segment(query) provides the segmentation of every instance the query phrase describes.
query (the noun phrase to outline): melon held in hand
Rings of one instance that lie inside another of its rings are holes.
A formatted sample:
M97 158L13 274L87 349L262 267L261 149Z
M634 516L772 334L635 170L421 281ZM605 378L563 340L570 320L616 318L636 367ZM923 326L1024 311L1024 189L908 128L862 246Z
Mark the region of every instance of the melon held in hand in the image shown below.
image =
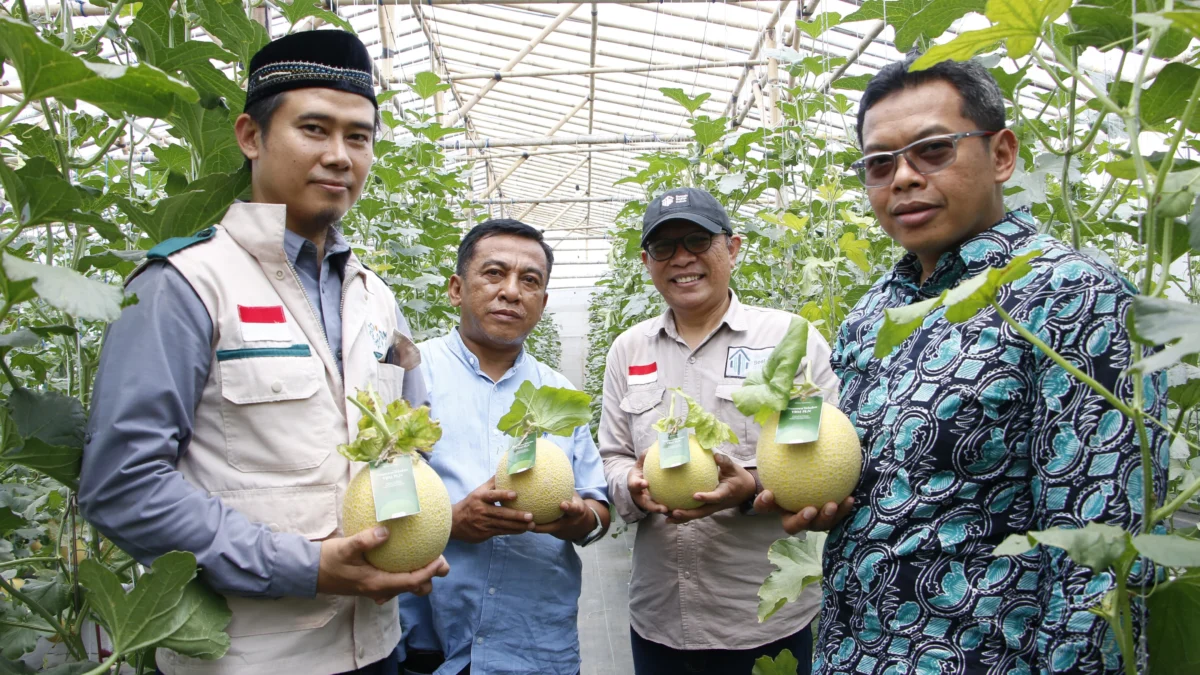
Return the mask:
M694 499L693 495L698 492L711 492L717 488L719 481L719 470L713 455L713 448L725 442L736 443L738 439L729 426L717 420L715 416L703 410L697 402L679 389L671 389L668 393L671 397L671 404L667 415L654 424L654 429L660 432L660 439L647 448L642 470L648 484L651 499L671 509L693 509L701 507L704 503ZM668 461L668 468L663 468L663 451L660 446L662 434L687 434L688 460L684 463L672 467L677 462ZM675 394L682 396L687 407L686 415L683 419L674 416Z
M785 335L769 356L762 369L751 373L741 388L734 392L733 399L739 410L762 425L756 450L759 478L764 488L771 491L777 504L786 511L797 512L810 506L820 509L828 502L840 503L850 496L859 479L862 466L861 445L855 428L845 414L829 403L820 403L819 433L813 442L779 443L776 438L782 411L786 410L793 399L819 396L820 392L807 373L800 385L793 383L806 353L809 325L803 318L795 317Z
M507 507L533 514L534 524L552 523L562 517L561 503L571 501L575 494L575 480L570 459L562 449L541 434L570 437L579 426L586 424L592 419L589 406L591 397L585 393L570 389L545 386L535 388L531 381L526 381L518 388L512 408L499 420L498 429L514 437L516 447L524 447L522 442L534 438L533 451L526 456L519 456L510 468L510 452L506 451L499 461L495 476L496 489L516 491L516 499L502 503Z
M365 413L359 422L359 432L353 444L339 446L339 452L352 461L371 463L378 466L399 461L411 461L420 513L381 521L376 520L376 506L369 466L359 471L349 483L342 509L344 534L348 537L383 524L391 534L384 543L365 554L367 561L380 570L396 573L410 572L426 566L441 555L448 542L452 521L452 504L442 480L417 451L429 451L442 434L438 423L430 419L428 406L412 409L404 400L397 400L384 407L376 391L358 392L351 401Z

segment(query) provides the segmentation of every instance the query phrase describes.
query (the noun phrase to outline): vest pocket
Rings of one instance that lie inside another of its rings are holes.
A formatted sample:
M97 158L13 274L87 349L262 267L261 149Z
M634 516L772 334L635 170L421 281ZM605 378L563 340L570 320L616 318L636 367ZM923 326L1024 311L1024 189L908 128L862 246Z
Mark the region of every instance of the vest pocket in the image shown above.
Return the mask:
M303 470L318 467L331 452L335 443L332 433L339 423L323 409L319 397L313 396L320 390L323 376L322 364L313 356L300 354L296 347L307 349L307 344L290 348L222 350L217 353L222 396L222 419L225 433L227 457L230 465L244 472L267 472Z

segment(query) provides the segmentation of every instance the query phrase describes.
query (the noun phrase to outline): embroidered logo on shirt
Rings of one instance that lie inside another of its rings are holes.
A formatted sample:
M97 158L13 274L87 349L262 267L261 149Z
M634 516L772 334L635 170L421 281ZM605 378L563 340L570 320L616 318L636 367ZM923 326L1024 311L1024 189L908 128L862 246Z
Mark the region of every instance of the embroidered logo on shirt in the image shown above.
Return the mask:
M753 348L741 346L729 346L728 350L724 376L728 378L745 378L751 371L762 367L773 348Z
M386 353L388 346L388 333L380 327L372 323L368 323L367 328L374 347L374 352L376 360L382 360Z
M245 342L283 342L292 340L292 332L287 323L286 315L282 306L248 306L238 305L239 323L242 337Z
M657 381L657 362L653 362L645 365L632 365L629 367L627 383L628 386L653 383Z

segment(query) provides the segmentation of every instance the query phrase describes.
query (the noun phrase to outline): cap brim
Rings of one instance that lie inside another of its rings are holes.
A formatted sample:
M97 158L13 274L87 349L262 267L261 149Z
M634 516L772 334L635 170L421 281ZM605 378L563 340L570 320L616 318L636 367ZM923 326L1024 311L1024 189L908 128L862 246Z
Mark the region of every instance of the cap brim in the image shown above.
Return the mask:
M654 222L647 228L644 228L641 240L643 247L650 235L663 224L674 221L686 221L698 225L707 231L714 234L718 234L722 232L729 231L714 221L701 215L688 213L676 213L665 215Z

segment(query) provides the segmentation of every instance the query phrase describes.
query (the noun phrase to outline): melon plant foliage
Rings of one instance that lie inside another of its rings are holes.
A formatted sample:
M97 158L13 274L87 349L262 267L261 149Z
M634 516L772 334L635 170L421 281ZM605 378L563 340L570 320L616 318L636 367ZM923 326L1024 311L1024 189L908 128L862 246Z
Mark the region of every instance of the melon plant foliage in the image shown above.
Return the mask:
M0 466L0 672L101 672L123 664L139 672L153 672L156 645L200 658L218 658L228 649L226 601L201 582L191 553L172 552L143 568L82 520L75 499L88 408L104 327L138 298L125 294L120 284L155 244L217 223L233 200L247 197L250 179L234 137L233 121L244 106L245 63L270 37L237 0L159 0L96 2L110 13L107 22L79 21L17 0L0 7L0 72L7 83L19 85L18 104L0 108ZM464 229L479 219L468 195L467 164L450 164L435 142L450 131L428 115L389 103L395 91L381 93L383 132L375 146L376 163L361 201L342 224L357 254L391 286L419 341L443 334L458 322L444 292ZM292 25L311 16L347 28L345 20L313 3L271 2ZM431 73L423 73L412 88L425 99L445 86ZM557 354L557 332L542 328L534 345L542 354ZM106 650L98 655L95 640L102 633ZM154 612L133 612L152 600Z
M662 92L687 110L695 137L685 152L653 152L622 181L642 186L648 199L629 203L613 230L612 266L592 298L587 390L599 396L608 346L619 333L662 311L661 301L638 261L640 218L649 198L679 184L705 188L724 203L745 243L731 284L743 302L795 311L832 341L842 319L869 287L903 255L877 224L849 164L862 155L841 132L817 125L814 120L835 120L852 133L856 108L846 93L865 89L870 73L844 75L824 86L846 59L805 55L805 47L834 26L882 19L893 31L896 48L923 50L917 69L948 59L979 58L995 76L1008 102L1009 124L1021 143L1018 170L1004 191L1009 208L1028 208L1046 231L1117 268L1139 287L1131 328L1147 354L1133 365L1131 377L1166 370L1169 379L1170 485L1162 507L1150 510L1139 535L1093 523L1083 530L1031 532L1004 543L995 555L1019 554L1039 545L1063 547L1076 561L1127 579L1136 565L1157 564L1159 582L1151 588L1126 586L1096 610L1113 625L1131 675L1141 665L1154 675L1200 672L1200 659L1193 647L1200 640L1200 548L1194 515L1200 483L1200 177L1200 9L1192 2L1091 0L982 0L932 3L865 0L853 14L822 13L798 24L800 51L784 48L768 53L781 63L778 109L761 128L745 131L739 118L698 116L698 99L679 89ZM820 578L819 548L806 556L772 555L777 570L763 587L761 615L766 616ZM997 269L946 299L961 321L993 303L997 289L1020 275ZM885 349L903 340L935 304L898 311L879 335ZM1151 612L1148 640L1138 645L1122 627L1137 600ZM1139 401L1117 401L1119 410L1140 425L1158 424L1140 412ZM1098 72L1097 62L1106 56L1124 66L1120 80ZM782 657L755 672L795 672L790 660ZM979 16L948 34L953 23L970 14Z

